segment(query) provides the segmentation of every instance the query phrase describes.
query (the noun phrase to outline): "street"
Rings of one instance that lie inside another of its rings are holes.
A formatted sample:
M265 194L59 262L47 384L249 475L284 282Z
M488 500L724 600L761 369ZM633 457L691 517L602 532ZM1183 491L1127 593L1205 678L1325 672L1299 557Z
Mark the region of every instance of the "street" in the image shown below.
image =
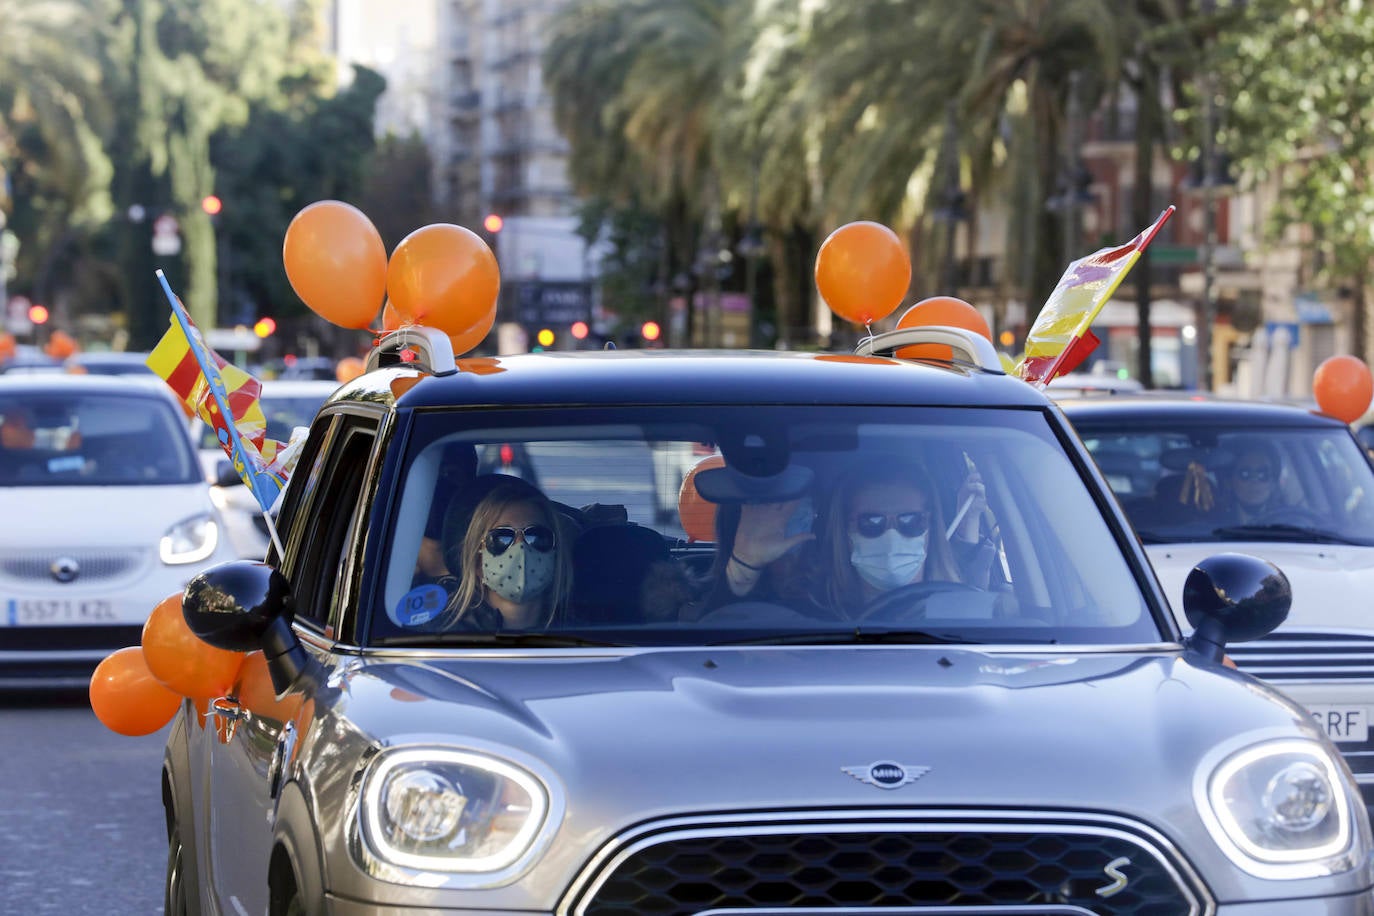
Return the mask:
M0 760L0 874L0 914L62 914L66 916L138 916L162 912L166 845L159 786L159 769L166 730L139 739L120 736L103 727L91 711L86 691L70 691L54 695L33 692L0 694L0 729L5 751Z

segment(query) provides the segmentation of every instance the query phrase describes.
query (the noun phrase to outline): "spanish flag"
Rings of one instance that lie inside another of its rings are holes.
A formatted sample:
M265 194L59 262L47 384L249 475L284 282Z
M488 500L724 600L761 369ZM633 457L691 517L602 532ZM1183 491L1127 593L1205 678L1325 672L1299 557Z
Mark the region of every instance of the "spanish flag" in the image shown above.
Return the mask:
M146 360L149 367L166 382L192 415L198 416L215 430L219 441L245 483L265 510L269 509L286 481L286 471L280 460L286 445L276 440L265 438L266 420L261 407L261 383L250 374L225 360L207 346L180 301L173 296L160 270L158 274L173 310L169 328Z
M1016 367L1016 375L1040 387L1047 385L1054 377L1073 371L1100 343L1089 327L1158 232L1177 209L1170 204L1153 223L1125 245L1102 249L1069 265L1027 335L1025 354Z

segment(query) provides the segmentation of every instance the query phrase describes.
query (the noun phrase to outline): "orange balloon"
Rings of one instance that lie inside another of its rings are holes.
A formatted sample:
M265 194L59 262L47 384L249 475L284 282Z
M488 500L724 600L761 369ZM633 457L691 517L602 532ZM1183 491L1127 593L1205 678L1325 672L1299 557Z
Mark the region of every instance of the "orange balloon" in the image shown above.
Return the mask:
M341 383L345 383L358 377L365 372L365 364L363 360L354 356L349 356L341 359L336 366L336 379Z
M169 689L185 697L212 699L228 694L244 661L244 654L220 649L203 641L192 632L186 623L182 611L182 593L175 593L160 601L144 624L142 635L142 651L148 667L156 679Z
M896 233L887 226L872 221L857 221L838 227L820 246L815 265L815 280L821 296L832 311L844 318L863 326L886 317L900 304L907 292L912 270L908 250Z
M387 266L386 291L392 304L404 323L414 323L436 328L451 336L460 335L477 325L496 306L500 287L500 274L495 255L481 238L464 227L445 223L436 223L417 229L399 243Z
M1347 423L1353 423L1368 411L1374 398L1374 379L1368 366L1359 358L1349 355L1332 356L1321 363L1314 374L1313 392L1321 412Z
M0 335L0 361L8 360L14 356L17 349L17 344L12 334L4 333Z
M725 461L721 455L713 455L700 460L686 475L680 488L678 503L679 517L683 528L691 541L713 542L716 538L715 525L716 505L702 498L695 486L695 477L700 471L712 468L725 467Z
M281 700L277 699L265 657L260 649L247 654L232 692L244 707L256 715L282 722L293 719L301 706L301 694L288 692Z
M392 331L398 329L403 323L402 317L388 298L383 308L382 317L382 327L384 331Z
M375 320L386 289L387 258L385 246L377 229L367 216L351 205L337 200L324 200L308 205L293 218L287 229L283 246L283 257L287 275L293 289L306 305L326 320L346 328L365 329Z
M494 325L496 317L496 309L493 305L487 316L467 331L450 337L455 357L459 357L473 349L485 340Z
M51 334L43 349L46 354L56 359L65 359L76 353L79 347L74 339L64 331L54 330Z
M949 296L935 296L922 300L909 308L898 321L897 328L928 326L949 326L966 329L979 334L991 342L992 332L988 322L973 305L964 300ZM953 349L947 345L919 344L900 348L894 352L896 356L903 358L953 359Z
M95 716L107 727L120 735L141 736L153 733L169 722L182 702L182 697L162 684L150 671L140 646L118 649L102 660L93 673L89 688L90 703Z

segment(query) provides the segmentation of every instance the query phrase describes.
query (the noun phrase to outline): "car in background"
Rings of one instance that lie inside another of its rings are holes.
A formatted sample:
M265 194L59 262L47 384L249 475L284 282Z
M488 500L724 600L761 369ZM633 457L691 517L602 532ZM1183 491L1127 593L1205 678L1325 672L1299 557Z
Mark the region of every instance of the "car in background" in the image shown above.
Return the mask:
M195 573L234 557L224 538L221 516L211 501L181 411L161 380L54 374L0 376L0 686L86 686L96 665L113 650L140 643L143 622L161 600L182 590Z
M275 377L281 380L321 380L338 382L338 360L327 357L297 357L293 361L283 364Z
M317 416L280 503L281 544L262 562L237 561L203 573L184 592L183 619L207 643L247 654L235 690L199 708L187 699L168 727L161 782L168 837L166 913L442 913L613 916L720 914L1167 914L1171 916L1369 916L1374 867L1368 818L1336 747L1298 704L1222 660L1226 643L1267 633L1287 609L1286 584L1270 565L1250 557L1215 557L1198 573L1204 598L1190 606L1208 637L1185 644L1139 543L1082 445L1045 395L1004 373L991 344L971 331L908 329L865 340L864 347L955 341L971 355L960 363L875 356L734 351L624 355L595 351L454 361L447 334L412 327L383 338L367 373L344 384ZM873 596L850 592L806 613L779 590L730 598L693 572L723 567L729 547L660 526L648 468L653 445L718 447L724 465L699 495L740 518L748 505L787 503L814 485L816 547L787 561L822 593L850 571L850 540L925 541L956 509L957 485L975 463L996 519L1001 577L989 588L930 576ZM919 510L853 517L833 518L826 496L841 474L865 474L915 461L940 482ZM565 598L528 620L467 616L464 587L479 582ZM478 472L480 455L506 444L537 463L536 510L527 481ZM422 566L436 493L453 490L440 537L449 575L436 580ZM539 522L494 516L483 494L534 511Z
M1113 375L1097 373L1070 373L1054 378L1047 386L1047 395L1056 399L1075 397L1139 393L1145 389L1138 379L1128 378L1119 378Z
M1181 627L1190 629L1182 611L1186 578L1202 558L1226 550L1263 557L1282 569L1292 584L1293 602L1287 621L1268 637L1229 650L1239 667L1272 683L1305 705L1340 748L1358 779L1366 804L1374 804L1374 620L1369 599L1374 593L1374 470L1347 423L1296 406L1195 397L1123 397L1065 400L1059 403L1122 505L1161 580ZM1244 468L1237 462L1257 444L1278 461L1273 509L1244 521L1227 511L1228 488Z
M73 374L123 375L156 375L147 363L148 352L116 351L81 351L67 358L63 363L63 367L66 372Z
M234 470L231 462L215 436L213 428L197 420L193 425L201 464L210 486L211 497L222 512L230 544L239 558L263 559L270 537L262 510L256 499ZM296 429L309 426L322 404L340 386L333 381L271 379L262 381L261 405L266 419L266 437L288 444Z
M0 361L0 374L17 374L57 373L62 371L62 362L48 355L39 347L27 344L16 345L15 353L8 358Z

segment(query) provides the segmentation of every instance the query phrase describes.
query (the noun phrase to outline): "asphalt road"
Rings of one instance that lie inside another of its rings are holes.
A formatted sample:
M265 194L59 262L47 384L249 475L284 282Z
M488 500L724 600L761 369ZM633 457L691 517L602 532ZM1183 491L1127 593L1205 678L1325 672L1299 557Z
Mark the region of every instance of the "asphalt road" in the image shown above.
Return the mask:
M159 769L166 730L141 738L122 737L104 728L91 712L85 691L58 694L0 693L0 914L61 914L65 916L139 916L162 913L166 844L159 786Z

